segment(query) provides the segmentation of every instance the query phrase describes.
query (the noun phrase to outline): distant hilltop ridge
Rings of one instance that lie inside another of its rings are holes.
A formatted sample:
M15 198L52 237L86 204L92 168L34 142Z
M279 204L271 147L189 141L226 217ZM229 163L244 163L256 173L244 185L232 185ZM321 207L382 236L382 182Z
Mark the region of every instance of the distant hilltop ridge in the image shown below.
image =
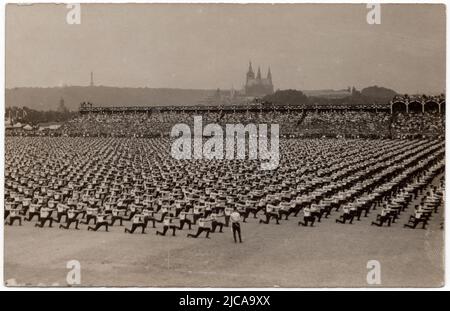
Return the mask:
M398 95L396 91L388 88L375 86L371 86L362 89L360 92L353 87L348 87L347 89L335 90L330 89L318 90L301 90L306 96L311 97L336 98L341 98L346 97L357 94L360 94L367 97L385 99L392 99L396 95Z
M63 87L21 87L6 89L5 94L5 106L28 107L37 110L56 110L62 98L66 107L70 110L78 110L81 102L87 101L92 102L96 106L161 106L184 105L200 105L204 99L213 95L216 90L185 89L159 88L149 88L143 87L139 88L123 87L95 86L65 86Z
M306 96L311 97L324 97L335 98L346 97L351 95L351 90L346 89L338 90L328 89L324 89L322 90L302 90L302 91Z
M144 87L120 87L98 86L64 86L62 87L25 87L7 88L5 92L5 106L10 107L14 106L19 107L26 107L37 110L56 110L62 98L66 107L70 110L74 111L78 110L81 102L89 101L96 106L103 106L107 107L120 106L181 106L204 105L208 104L205 99L213 97L217 93L217 89L213 90L205 89L150 88ZM319 90L301 90L307 97L340 98L351 96L352 92L350 88L348 89L336 90L329 89ZM370 90L371 95L378 93L393 97L397 92L385 88L371 87L362 90L363 95L366 90ZM221 93L226 94L233 90L221 90Z

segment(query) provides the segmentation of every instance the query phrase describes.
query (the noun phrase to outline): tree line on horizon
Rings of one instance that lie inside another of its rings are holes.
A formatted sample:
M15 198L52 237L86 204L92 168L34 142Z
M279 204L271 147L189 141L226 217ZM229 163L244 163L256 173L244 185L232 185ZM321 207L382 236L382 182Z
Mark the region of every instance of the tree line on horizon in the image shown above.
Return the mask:
M64 122L72 118L77 112L70 111L65 105L63 99L61 99L59 104L57 110L38 110L32 109L28 107L18 107L14 106L5 108L5 119L13 124L20 123L34 125L46 123Z
M286 90L278 90L274 93L263 97L262 101L269 104L278 105L303 106L314 105L334 105L338 106L345 105L351 106L375 104L388 104L391 99L398 94L394 91L383 87L373 86L362 89L360 92L353 88L349 96L342 97L338 98L316 97L313 96L309 97L299 90L290 89Z

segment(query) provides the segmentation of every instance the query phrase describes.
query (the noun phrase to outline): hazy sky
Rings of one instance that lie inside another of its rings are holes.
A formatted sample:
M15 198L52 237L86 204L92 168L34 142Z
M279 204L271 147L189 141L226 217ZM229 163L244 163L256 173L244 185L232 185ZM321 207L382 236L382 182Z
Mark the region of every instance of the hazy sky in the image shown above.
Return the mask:
M6 21L6 87L36 86L89 85L90 71L94 71L95 84L111 86L193 88L242 88L250 59L256 69L259 64L264 77L270 64L275 89L293 88L306 90L331 88L338 89L353 85L359 88L374 85L390 87L399 92L440 93L445 90L445 7L441 5L424 5L406 4L381 6L381 25L369 25L366 21L367 9L365 5L304 4L290 5L233 5L106 4L81 4L81 25L70 25L65 22L68 10L65 5L8 5Z

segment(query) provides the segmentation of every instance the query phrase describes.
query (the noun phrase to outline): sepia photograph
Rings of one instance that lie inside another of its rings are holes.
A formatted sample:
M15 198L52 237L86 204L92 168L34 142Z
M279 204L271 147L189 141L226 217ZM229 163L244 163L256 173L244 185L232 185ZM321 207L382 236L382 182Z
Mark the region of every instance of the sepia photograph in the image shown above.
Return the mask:
M4 150L3 195L3 285L8 288L49 287L238 288L442 288L445 284L444 246L446 66L446 6L442 4L347 4L133 3L52 3L12 4L5 4ZM189 296L179 304L189 305Z

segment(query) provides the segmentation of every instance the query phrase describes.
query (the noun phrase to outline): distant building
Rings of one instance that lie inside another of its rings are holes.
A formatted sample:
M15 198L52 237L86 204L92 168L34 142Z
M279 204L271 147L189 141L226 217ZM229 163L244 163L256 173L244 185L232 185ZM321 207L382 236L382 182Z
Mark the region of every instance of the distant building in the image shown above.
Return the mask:
M246 75L246 82L244 90L246 96L257 97L261 97L270 94L274 93L274 87L272 81L272 77L270 67L269 67L266 79L261 77L261 72L259 66L257 71L256 78L250 61L248 71Z
M270 67L268 69L267 77L262 79L260 67L258 70L256 76L253 70L251 62L250 61L248 71L246 75L246 82L242 89L235 90L233 86L228 90L223 90L217 89L214 91L199 103L206 105L221 105L225 106L232 105L245 105L260 97L274 93L274 89Z
M90 86L93 87L94 85L94 76L93 72L91 72L90 79Z

